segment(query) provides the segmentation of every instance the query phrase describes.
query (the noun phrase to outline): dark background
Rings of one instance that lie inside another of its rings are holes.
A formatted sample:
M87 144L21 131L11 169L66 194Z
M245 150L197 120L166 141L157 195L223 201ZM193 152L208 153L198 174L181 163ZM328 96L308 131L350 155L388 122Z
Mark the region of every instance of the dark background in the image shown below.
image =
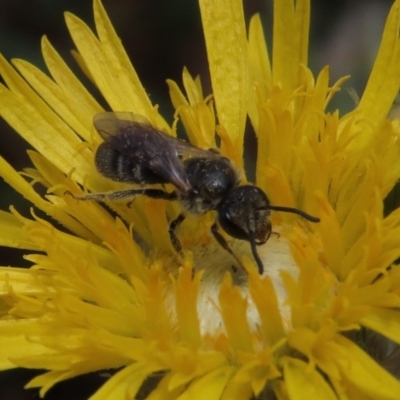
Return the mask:
M193 0L103 0L104 5L152 101L159 104L161 112L171 121L173 113L165 80L171 78L181 84L182 66L187 66L192 75L200 74L205 87L205 95L210 92L205 50L197 1ZM310 65L315 75L326 64L331 65L331 83L344 75L351 74L352 78L345 88L353 88L361 95L377 52L385 19L393 0L313 0L310 47ZM20 58L27 60L45 70L40 51L40 38L45 34L74 70L78 71L69 52L73 45L64 22L63 11L70 11L94 27L91 0L0 0L0 51L7 59ZM104 375L96 373L59 384L50 391L46 399L87 399L104 380ZM39 399L38 392L34 390L22 390L23 385L35 374L31 371L17 370L0 373L0 399L8 400ZM27 145L7 125L4 121L0 120L0 154L18 170L30 165L26 152ZM262 13L265 32L270 42L272 0L244 0L247 19L256 12ZM25 215L29 215L29 205L0 181L0 209L7 210L12 203ZM23 265L21 252L0 248L0 265ZM345 89L335 99L331 106L346 111L355 105ZM396 205L396 197L392 206Z

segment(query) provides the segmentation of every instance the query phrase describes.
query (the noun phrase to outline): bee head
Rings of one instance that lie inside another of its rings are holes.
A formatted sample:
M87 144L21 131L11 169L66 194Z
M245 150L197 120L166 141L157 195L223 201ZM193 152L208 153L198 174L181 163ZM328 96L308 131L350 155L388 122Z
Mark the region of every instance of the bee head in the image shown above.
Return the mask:
M271 225L268 218L270 213L269 205L269 201L266 195L260 188L250 185L244 185L233 189L220 205L218 209L218 220L221 227L231 236L238 239L250 241L254 240L257 245L265 243L268 239L271 232Z

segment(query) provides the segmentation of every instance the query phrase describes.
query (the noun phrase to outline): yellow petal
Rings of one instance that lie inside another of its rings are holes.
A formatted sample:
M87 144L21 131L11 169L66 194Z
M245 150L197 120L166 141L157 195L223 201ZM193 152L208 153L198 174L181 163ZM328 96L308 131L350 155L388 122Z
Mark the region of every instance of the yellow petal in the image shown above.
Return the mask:
M28 335L33 335L41 333L40 324L34 320L30 320L8 321L4 320L0 322L0 369L2 370L14 368L18 365L11 361L12 360L22 357L29 356L39 357L45 354L50 354L54 352L38 343L34 343L27 338Z
M69 173L72 167L76 167L75 178L81 182L92 156L88 148L81 148L82 142L71 128L44 102L7 62L4 58L0 56L0 72L8 87L0 84L0 114L7 122L13 128L40 153L46 156L49 161L65 174Z
M243 139L248 100L249 79L248 74L248 59L246 33L242 2L241 0L201 0L199 2L206 45L212 85L219 121L233 141L237 143L242 143Z
M332 353L331 355L342 371L343 377L354 385L363 393L377 399L388 400L397 400L400 392L400 382L393 376L379 365L355 344L349 340L341 336L337 336L337 341L341 347L336 354Z
M339 276L342 265L342 261L344 256L344 251L342 242L342 238L340 226L337 220L337 215L325 197L320 192L318 195L318 199L320 207L320 215L321 221L316 228L321 238L323 244L328 266L335 274L341 278L344 277Z
M177 400L219 400L224 389L234 370L234 367L228 366L224 366L226 367L219 368L209 373L203 377L194 381L181 396L179 396Z
M371 307L368 312L361 320L361 324L389 338L397 343L400 343L400 312L396 310L392 310L388 309Z
M40 375L36 377L29 382L25 385L25 389L40 387L41 388L39 392L40 397L44 397L48 390L57 383L74 377L78 375L78 373L73 373L70 371L65 372L55 371L50 371Z
M13 214L5 212L0 210L0 246L4 246L14 248L18 248L34 250L38 250L37 245L32 242L29 238L26 232L22 229L23 225Z
M94 11L96 27L99 39L97 39L87 25L75 16L69 13L65 14L66 22L72 37L86 66L99 89L114 111L132 111L145 117L156 126L169 130L169 126L152 105L119 39L100 1L96 0L94 4Z
M266 84L271 84L271 77L272 73L268 51L267 44L264 37L263 27L262 27L260 15L257 14L251 18L249 29L249 60L251 77Z
M229 382L222 396L221 400L235 400L252 399L252 389L249 380L235 381L236 374Z
M274 1L273 48L273 65L272 69L273 73L273 84L280 84L286 93L290 93L301 85L301 65L307 65L309 24L310 16L310 0L301 0L294 3L293 0Z
M120 400L133 399L147 375L145 365L139 363L135 363L118 372L109 379L94 395L90 397L90 400Z
M42 38L42 52L46 65L54 80L58 85L63 94L67 100L66 102L69 106L71 111L64 119L69 121L74 130L87 140L90 138L84 136L88 131L88 126L92 126L93 115L104 110L79 80L52 46L46 37Z
M89 142L94 130L92 121L95 114L104 110L84 87L80 81L75 76L48 41L46 37L42 39L42 50L46 63L55 81L55 82L38 69L26 61L20 60L13 60L13 64L35 90L54 110L65 121L83 138Z
M185 388L184 386L173 388L170 387L171 374L167 374L158 384L156 388L150 394L145 400L176 400L179 395Z
M268 277L261 279L257 272L253 267L249 272L249 289L253 300L257 308L261 320L261 324L260 328L265 340L271 345L273 345L284 336L284 330L281 313L279 309L276 293L270 278Z
M14 170L4 159L0 157L0 175L9 185L37 207L72 231L85 237L92 235L78 222L63 211L61 207L54 205L49 202L44 200L34 191L33 187Z
M200 346L201 340L199 319L197 309L197 297L202 274L198 273L192 280L192 268L185 267L180 269L178 278L173 281L174 285L174 290L176 302L176 307L177 317L179 322L181 339L184 343L195 347Z
M400 71L399 67L400 61L400 42L399 38L400 16L400 1L395 1L390 11L383 34L381 45L364 93L356 110L357 116L360 120L365 119L365 122L361 122L360 131L361 135L360 139L367 140L374 131L374 128L378 127L387 116L398 93L400 82ZM379 97L379 101L375 100Z
M250 88L249 103L249 116L257 133L258 130L257 94L263 97L262 102L266 102L269 94L269 89L272 84L272 74L268 51L267 44L265 40L261 20L259 14L253 16L250 22L249 33L249 51Z
M291 400L336 400L337 398L331 387L321 373L318 372L308 364L297 359L290 358L286 358L283 363L285 380L288 393Z
M252 398L252 394L255 398L263 397L259 394L265 389L266 384L282 376L274 364L275 360L275 355L267 349L264 349L257 354L252 355L246 354L242 354L238 359L242 364L242 366L229 381L223 395L222 400L238 399L239 400Z
M225 327L232 346L236 351L253 352L252 337L247 317L247 299L242 296L239 288L232 285L232 280L231 275L225 275L224 279L221 285L219 297L220 305Z
M167 80L170 92L171 99L176 111L179 115L184 126L190 142L202 148L206 149L215 148L215 117L212 103L203 98L201 86L199 79L193 79L185 67L183 74L183 80L188 101L175 82Z
M185 69L184 67L182 76L183 80L183 84L190 104L196 104L202 101L203 99L203 94L201 88L201 84L199 87L199 80L195 81L191 76L186 68Z
M0 296L7 297L12 293L18 295L37 295L43 292L43 286L47 283L49 288L53 281L54 275L51 271L40 271L32 269L28 269L5 267L0 267Z

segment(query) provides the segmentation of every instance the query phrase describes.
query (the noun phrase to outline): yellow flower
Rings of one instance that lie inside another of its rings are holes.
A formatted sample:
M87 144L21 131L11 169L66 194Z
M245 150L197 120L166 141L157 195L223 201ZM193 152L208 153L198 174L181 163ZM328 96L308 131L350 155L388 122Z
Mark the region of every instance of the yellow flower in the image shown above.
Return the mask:
M133 112L146 117L155 127L175 136L176 123L182 123L191 142L202 148L216 147L215 132L220 139L220 152L234 161L245 180L243 146L245 121L248 115L258 138L256 184L266 192L273 205L296 207L322 219L316 225L289 213L272 213L273 234L267 244L257 247L266 273L259 275L248 243L226 238L245 268L231 268L235 260L217 244L209 231L214 215L186 219L177 233L186 252L183 258L175 253L168 232L168 221L179 215L179 203L137 197L129 208L125 203L107 201L107 208L94 201L79 201L65 193L103 192L131 187L104 178L94 169L93 156L101 139L92 126L94 114L104 111L65 64L45 37L41 47L51 78L24 60L13 60L13 67L1 57L0 114L36 150L29 153L34 167L19 174L0 158L0 173L4 180L33 204L31 216L23 216L15 209L0 212L0 245L27 249L32 268L4 267L0 268L0 366L3 370L18 367L48 370L28 383L27 387L39 387L41 396L57 382L93 371L116 369L115 374L90 398L95 399L239 399L262 398L297 399L398 399L400 383L366 352L356 335L368 329L400 344L400 271L392 264L400 255L400 210L384 216L383 201L400 177L399 121L386 119L400 86L400 0L395 1L389 14L379 53L366 89L354 111L344 115L326 112L326 106L345 78L330 86L327 66L315 78L307 66L310 1L282 0L274 3L273 45L270 58L258 15L252 18L247 37L241 0L199 0L214 96L203 96L200 80L183 71L183 93L176 82L167 81L178 120L170 125L149 100L99 0L93 0L97 36L78 18L66 12L67 25L78 51L74 55L83 71L97 86L111 110ZM48 189L43 198L34 189L39 184ZM37 216L37 209L51 217L47 221Z

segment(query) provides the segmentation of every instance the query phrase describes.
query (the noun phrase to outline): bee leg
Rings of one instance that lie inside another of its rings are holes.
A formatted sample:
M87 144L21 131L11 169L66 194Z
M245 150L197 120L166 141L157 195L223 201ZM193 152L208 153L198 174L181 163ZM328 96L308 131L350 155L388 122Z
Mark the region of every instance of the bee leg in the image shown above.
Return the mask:
M169 226L169 232L171 241L176 251L181 255L183 254L182 251L182 247L180 242L175 232L175 231L183 221L186 217L182 212L178 217L171 222Z
M163 191L165 190L155 189L140 189L138 194L140 194L151 198L158 199L171 200L169 201L175 200L179 197L175 191L171 192Z
M243 270L245 270L241 262L231 249L228 244L224 237L218 232L218 226L216 222L211 226L211 231L214 237L221 247L234 257L236 261Z
M177 195L176 192L167 192L162 190L156 189L131 189L111 192L105 193L91 193L86 195L80 196L75 196L71 191L66 191L65 194L67 194L78 200L93 200L97 201L112 200L120 200L134 197L138 195L143 195L152 198L158 199L173 200L177 199Z
M138 194L146 196L150 198L157 199L171 200L176 200L178 197L176 193L177 192L166 192L165 190L153 189L139 189L142 191ZM134 200L131 200L128 204L127 202L128 207L130 208Z

